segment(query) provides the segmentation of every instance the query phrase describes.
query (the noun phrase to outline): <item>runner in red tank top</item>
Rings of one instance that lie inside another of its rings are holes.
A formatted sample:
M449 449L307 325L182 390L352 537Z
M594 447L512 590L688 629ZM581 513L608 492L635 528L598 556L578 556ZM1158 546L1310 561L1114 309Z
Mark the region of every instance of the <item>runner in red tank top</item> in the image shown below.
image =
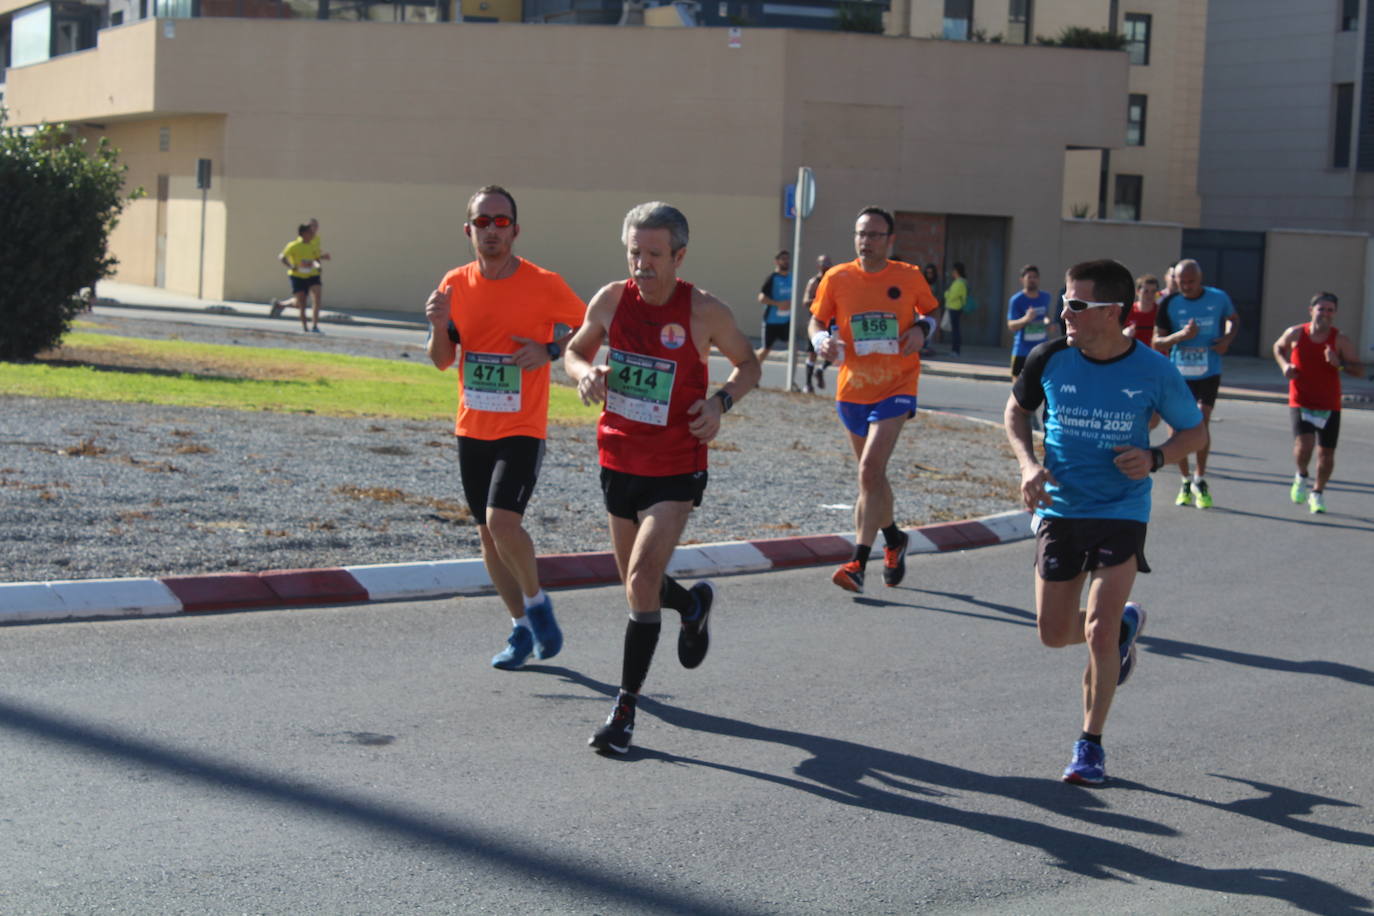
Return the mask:
M627 214L622 232L632 279L610 283L592 298L583 324L568 345L564 365L585 403L605 403L598 429L602 487L609 516L612 544L629 605L619 694L611 715L588 743L601 752L627 753L631 742L637 700L659 638L662 606L682 615L677 651L683 667L696 668L708 653L710 615L719 605L713 583L701 581L688 590L665 572L693 508L700 503L707 483L706 446L719 430L721 416L759 382L760 364L725 303L676 277L689 241L687 221L679 211L659 201L638 205ZM713 345L735 365L724 385L708 398L706 360ZM602 344L610 343L607 364L592 364Z
M1320 292L1311 299L1310 322L1288 328L1273 345L1274 356L1289 385L1289 405L1294 438L1294 458L1297 469L1290 492L1292 502L1300 504L1306 499L1311 513L1325 513L1324 490L1334 468L1334 455L1339 436L1341 398L1340 371L1362 378L1364 370L1353 342L1332 325L1339 301L1334 293ZM1316 485L1309 492L1308 469L1314 445L1318 448Z

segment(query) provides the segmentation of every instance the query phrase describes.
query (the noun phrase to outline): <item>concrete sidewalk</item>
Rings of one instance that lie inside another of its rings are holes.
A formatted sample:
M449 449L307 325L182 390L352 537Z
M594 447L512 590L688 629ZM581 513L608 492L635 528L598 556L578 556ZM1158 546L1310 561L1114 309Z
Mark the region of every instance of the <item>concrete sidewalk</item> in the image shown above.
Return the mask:
M97 287L96 313L102 304L131 308L242 315L257 318L269 318L270 304L223 300L201 299L160 289L102 280ZM1224 360L1223 384L1219 396L1224 398L1287 404L1287 385L1270 357L1227 355ZM922 370L930 375L1009 383L1009 350L999 347L969 346L956 358L942 346L936 348L936 355L923 361ZM320 322L403 329L414 328L419 335L425 334L426 324L418 308L414 313L373 310L323 310ZM1374 380L1342 376L1344 406L1359 409L1374 409ZM772 354L769 361L785 361L785 354Z

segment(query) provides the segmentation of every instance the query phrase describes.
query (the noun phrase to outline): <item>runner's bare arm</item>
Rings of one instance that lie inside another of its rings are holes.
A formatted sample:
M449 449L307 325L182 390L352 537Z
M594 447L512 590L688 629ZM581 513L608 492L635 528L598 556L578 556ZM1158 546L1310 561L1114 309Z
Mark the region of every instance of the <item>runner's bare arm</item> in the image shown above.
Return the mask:
M1291 363L1291 349L1295 344L1302 325L1289 327L1275 342L1272 348L1273 355L1285 379L1291 379L1297 377L1298 371Z
M1223 355L1228 351L1231 344L1238 332L1240 325L1239 313L1233 311L1225 320L1226 324L1226 330L1212 345L1211 349Z
M1011 393L1004 410L1004 426L1009 443L1018 461L1021 475L1021 493L1024 505L1030 512L1041 506L1050 506L1051 500L1045 489L1047 484L1057 484L1050 472L1040 462L1035 453L1031 423L1032 412L1024 409Z
M1341 362L1338 368L1355 377L1364 377L1364 367L1353 342L1347 335L1342 334L1337 337L1335 345L1336 353Z
M576 329L572 329L560 336L556 333L553 341L541 341L512 334L512 341L520 345L512 354L515 364L524 371L537 369L553 362L554 356L550 354L549 343L556 344L560 351L565 350Z
M591 298L583 324L571 337L564 352L564 370L573 381L584 404L603 403L606 396L606 376L609 371L608 365L597 366L593 364L598 351L608 336L609 328L627 281L617 281L604 287Z
M451 340L448 333L448 325L450 318L450 295L437 289L431 293L426 303L425 314L430 326L428 339L426 345L428 354L436 368L442 371L450 367L455 361L458 345Z
M740 330L729 308L709 293L697 288L693 290L692 320L693 324L693 337L705 344L704 358L712 345L731 361L733 368L727 380L716 392L724 392L732 405L756 387L761 377L761 366L749 341ZM720 419L725 411L725 402L714 391L688 407L688 414L693 417L689 424L689 431L703 442L710 442L719 431ZM698 329L702 329L704 333L698 335Z

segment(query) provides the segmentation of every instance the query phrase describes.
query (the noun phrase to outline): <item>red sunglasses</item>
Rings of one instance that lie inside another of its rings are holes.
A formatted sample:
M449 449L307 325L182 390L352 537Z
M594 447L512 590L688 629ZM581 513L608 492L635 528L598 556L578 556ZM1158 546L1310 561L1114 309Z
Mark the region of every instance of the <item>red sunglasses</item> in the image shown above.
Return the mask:
M497 228L507 228L513 224L513 218L506 215L499 215L493 216L481 215L472 218L469 223L479 229L484 229L494 224Z

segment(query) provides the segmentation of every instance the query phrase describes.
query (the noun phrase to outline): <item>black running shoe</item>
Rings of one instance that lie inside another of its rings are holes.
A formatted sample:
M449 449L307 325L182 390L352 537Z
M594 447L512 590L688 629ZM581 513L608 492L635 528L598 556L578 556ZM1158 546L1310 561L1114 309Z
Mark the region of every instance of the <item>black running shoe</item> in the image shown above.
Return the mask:
M898 547L884 546L884 559L883 580L885 585L889 587L897 587L904 578L906 570L906 555L909 544L909 535L902 531L902 540Z
M599 727L589 740L589 745L601 752L628 753L634 729L635 708L635 699L627 695L621 695L617 700L612 713L603 725Z
M708 580L703 580L692 587L689 591L694 597L698 613L697 617L689 622L684 618L678 640L678 657L684 668L692 669L700 665L708 652L710 642L709 633L709 621L716 598L715 586Z

